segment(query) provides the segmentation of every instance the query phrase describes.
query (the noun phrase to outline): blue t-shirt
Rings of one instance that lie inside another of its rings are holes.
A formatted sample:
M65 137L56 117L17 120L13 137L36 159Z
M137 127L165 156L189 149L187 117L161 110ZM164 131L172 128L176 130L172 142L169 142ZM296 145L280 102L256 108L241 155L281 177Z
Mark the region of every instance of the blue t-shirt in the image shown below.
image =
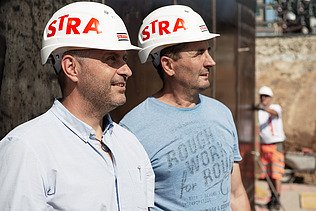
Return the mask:
M235 126L230 110L224 105L218 101L200 94L200 103L192 108L178 108L164 103L152 97L148 98L143 102L131 111L122 119L121 124L134 133L143 145L149 156L156 176L155 183L155 207L151 210L192 210L196 211L201 210L231 210L230 205L230 177L234 161L240 161L241 157L239 151L237 134Z

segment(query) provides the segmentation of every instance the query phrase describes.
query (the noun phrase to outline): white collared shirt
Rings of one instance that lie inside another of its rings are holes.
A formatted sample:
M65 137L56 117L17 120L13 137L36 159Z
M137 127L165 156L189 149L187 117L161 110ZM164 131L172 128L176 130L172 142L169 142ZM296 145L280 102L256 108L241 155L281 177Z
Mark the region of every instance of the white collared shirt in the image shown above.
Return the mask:
M86 210L93 211L97 210L122 211L145 210L153 205L154 189L154 174L149 160L145 151L134 135L125 129L113 122L109 116L105 117L107 124L103 132L103 141L111 151L113 159L101 149L100 144L95 138L95 131L89 126L72 115L59 101L55 99L54 106L44 114L19 126L9 133L0 143L0 204L1 210Z
M285 139L285 134L283 129L282 114L282 109L280 105L276 104L271 104L268 108L272 109L278 113L278 117L273 117L267 112L263 110L259 110L258 113L258 118L260 130L260 140L262 144L270 144L274 143L283 142Z

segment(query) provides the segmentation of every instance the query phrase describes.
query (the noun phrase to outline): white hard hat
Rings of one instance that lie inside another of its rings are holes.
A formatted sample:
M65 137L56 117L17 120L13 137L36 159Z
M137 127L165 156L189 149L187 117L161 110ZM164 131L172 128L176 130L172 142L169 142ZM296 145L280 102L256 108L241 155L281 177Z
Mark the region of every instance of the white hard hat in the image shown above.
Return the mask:
M73 49L88 48L108 50L126 50L135 49L139 50L140 48L132 45L129 38L128 32L122 20L115 12L112 8L103 4L94 2L76 2L63 7L53 14L53 15L46 25L43 36L41 55L42 64L45 64L51 54L58 60L66 50Z
M164 48L176 44L182 43L199 41L212 39L213 38L219 36L219 34L210 33L205 23L199 14L192 10L190 7L181 5L170 5L159 8L152 12L144 19L139 31L138 36L138 43L141 48L143 48L139 51L139 55L141 63L151 61L158 62L156 60L160 60L160 51ZM160 61L158 61L159 65Z
M296 19L296 15L292 12L290 11L286 13L286 19L291 21L295 21Z
M271 97L273 97L273 94L272 89L266 86L262 86L259 90L259 94L262 95L267 95Z

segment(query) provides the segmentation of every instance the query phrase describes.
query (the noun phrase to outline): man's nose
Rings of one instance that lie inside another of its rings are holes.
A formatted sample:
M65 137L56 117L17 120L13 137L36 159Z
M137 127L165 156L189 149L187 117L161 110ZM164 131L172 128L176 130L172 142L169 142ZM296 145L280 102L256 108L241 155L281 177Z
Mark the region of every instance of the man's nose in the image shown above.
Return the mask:
M209 53L210 52L206 51L205 54L206 59L205 60L204 66L207 67L212 67L216 65L215 61L213 59Z
M118 74L128 76L126 77L130 77L132 74L132 72L128 65L126 63L120 67L117 71Z
M208 51L205 51L205 56L206 60L205 58L205 64L203 64L207 67L212 67L216 64L214 60Z

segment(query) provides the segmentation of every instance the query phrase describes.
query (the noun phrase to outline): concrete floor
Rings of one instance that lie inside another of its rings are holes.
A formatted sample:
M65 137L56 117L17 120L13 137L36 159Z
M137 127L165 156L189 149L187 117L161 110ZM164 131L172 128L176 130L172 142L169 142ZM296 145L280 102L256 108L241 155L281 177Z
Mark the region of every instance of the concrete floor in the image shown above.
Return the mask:
M282 183L281 203L283 208L279 210L286 211L316 211L316 185L312 185L292 183ZM255 200L256 204L255 209L257 211L265 211L269 210L264 206L270 200L270 195L267 182L261 180L257 180L255 185L256 189L255 194Z

